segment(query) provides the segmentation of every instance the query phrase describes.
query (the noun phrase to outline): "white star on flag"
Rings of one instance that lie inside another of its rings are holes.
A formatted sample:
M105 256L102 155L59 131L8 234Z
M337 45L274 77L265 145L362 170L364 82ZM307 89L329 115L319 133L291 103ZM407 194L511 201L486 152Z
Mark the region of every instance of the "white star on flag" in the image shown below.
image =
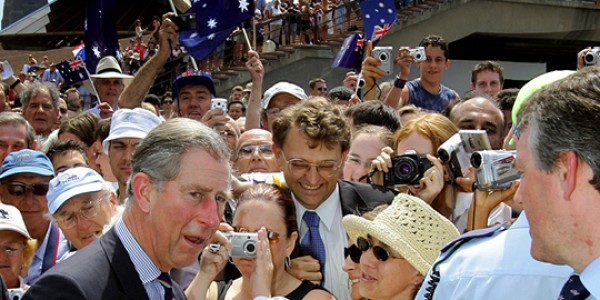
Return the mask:
M209 34L207 38L210 40L214 39L215 35L214 33L210 34Z
M248 10L249 2L248 4L247 0L239 0L239 7L241 11L242 12L246 10L247 12Z
M98 46L94 46L93 48L93 52L96 57L99 58L101 57L101 54L98 48Z
M195 32L191 34L190 37L190 38L194 38L198 36L197 32Z
M379 7L384 8L385 7L384 3L380 2L379 3Z
M206 25L210 28L214 28L213 29L217 27L217 23L215 19L209 19L208 23L207 21L208 25Z
M202 8L206 8L207 6L207 5L205 2L202 6ZM196 0L198 1L200 0Z
M370 14L367 14L366 13L365 18L370 19Z

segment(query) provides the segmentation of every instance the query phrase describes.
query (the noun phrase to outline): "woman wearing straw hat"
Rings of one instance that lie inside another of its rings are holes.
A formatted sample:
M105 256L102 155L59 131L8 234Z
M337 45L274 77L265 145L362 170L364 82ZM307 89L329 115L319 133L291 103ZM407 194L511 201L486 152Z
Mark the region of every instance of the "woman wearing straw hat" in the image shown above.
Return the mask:
M394 200L391 205L380 213L371 221L361 217L350 215L343 218L343 224L350 238L362 252L360 260L360 270L361 274L359 288L361 296L372 300L387 299L413 299L422 281L423 277L436 259L442 246L458 236L458 231L452 223L419 198L405 194L399 194Z

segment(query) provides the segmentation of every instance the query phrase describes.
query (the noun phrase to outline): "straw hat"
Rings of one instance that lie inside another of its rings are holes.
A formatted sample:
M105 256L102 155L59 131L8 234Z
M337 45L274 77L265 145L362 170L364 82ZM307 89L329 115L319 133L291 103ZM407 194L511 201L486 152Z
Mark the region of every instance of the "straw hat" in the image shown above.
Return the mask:
M111 56L105 56L99 61L96 67L96 74L91 75L92 78L108 79L117 78L123 79L124 85L127 85L134 78L131 75L123 74L121 67L119 63L115 57Z
M371 236L386 244L396 251L423 275L428 271L438 256L442 246L459 236L459 232L453 224L424 201L416 197L405 194L399 194L394 199L391 205L383 211L372 221L353 215L348 215L343 218L343 224L351 240L355 241L359 237Z

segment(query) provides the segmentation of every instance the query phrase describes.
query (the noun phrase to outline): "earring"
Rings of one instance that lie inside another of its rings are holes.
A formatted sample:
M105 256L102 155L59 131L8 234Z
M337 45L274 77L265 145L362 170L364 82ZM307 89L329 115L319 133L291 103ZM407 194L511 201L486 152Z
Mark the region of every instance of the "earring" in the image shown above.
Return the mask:
M235 265L233 260L231 256L229 256L228 259L229 263L233 265Z

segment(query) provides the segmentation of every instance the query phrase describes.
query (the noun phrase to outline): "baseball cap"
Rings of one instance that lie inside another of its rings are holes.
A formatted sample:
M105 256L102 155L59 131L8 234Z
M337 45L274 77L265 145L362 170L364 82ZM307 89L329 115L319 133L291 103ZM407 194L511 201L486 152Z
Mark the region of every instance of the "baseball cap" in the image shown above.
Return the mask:
M0 203L0 230L7 230L14 231L22 235L28 239L32 239L25 225L21 214L19 210L14 206Z
M272 98L279 94L286 93L291 95L295 97L299 100L303 100L307 98L305 91L300 87L292 83L282 81L277 83L272 86L265 92L264 97L261 103L262 109L267 109L269 103Z
M179 90L184 87L188 85L202 85L207 87L214 97L216 93L212 77L211 77L210 73L198 71L199 70L188 70L179 75L174 81L172 86L173 92L173 97L178 97Z
M47 156L43 152L27 149L23 149L23 150L12 152L4 159L0 172L0 180L16 174L29 173L45 176L50 176L54 177L54 170L51 162Z
M143 139L150 131L161 123L161 120L153 113L145 109L139 108L133 109L120 109L115 112L112 117L109 135L102 143L104 153L108 155L108 148L110 141L122 138L136 138Z
M49 190L47 195L48 207L50 214L55 214L63 204L74 197L84 194L96 192L101 190L105 181L97 172L90 168L86 167L76 167L67 170L61 173L50 181L49 186Z

